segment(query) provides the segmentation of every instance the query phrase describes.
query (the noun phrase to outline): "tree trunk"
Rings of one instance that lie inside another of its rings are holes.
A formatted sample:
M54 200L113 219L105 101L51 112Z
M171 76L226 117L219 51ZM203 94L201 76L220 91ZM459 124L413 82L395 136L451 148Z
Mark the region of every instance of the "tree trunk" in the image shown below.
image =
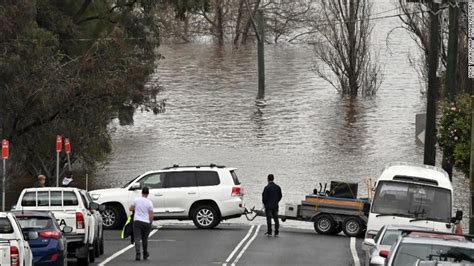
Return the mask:
M240 0L239 3L238 11L237 15L235 33L234 40L233 42L234 46L237 46L239 41L239 39L242 33L241 32L241 26L243 9L244 1L246 0Z
M252 28L252 18L254 18L258 9L260 5L261 0L257 0L251 13L248 17L247 22L244 29L243 28L242 39L241 44L244 44L245 45L247 41L250 28L251 26Z
M224 44L224 34L223 15L223 11L222 0L216 0L216 12L215 16L216 28L216 34L219 46Z
M358 0L349 0L349 21L347 22L348 40L349 45L348 49L349 61L349 66L348 73L349 83L348 94L356 96L358 92L358 85L356 69L357 57L356 45L357 43L355 29L356 21L357 17L356 16L356 6L358 6L358 2L356 5L355 1L360 1Z

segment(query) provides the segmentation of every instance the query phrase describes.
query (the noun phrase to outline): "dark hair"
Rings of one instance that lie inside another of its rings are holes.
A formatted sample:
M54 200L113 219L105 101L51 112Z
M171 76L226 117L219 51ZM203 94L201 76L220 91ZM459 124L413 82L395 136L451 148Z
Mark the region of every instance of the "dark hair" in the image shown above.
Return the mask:
M273 174L269 174L268 177L268 181L274 181L274 175Z
M145 186L145 187L142 188L142 194L147 195L149 194L149 188Z

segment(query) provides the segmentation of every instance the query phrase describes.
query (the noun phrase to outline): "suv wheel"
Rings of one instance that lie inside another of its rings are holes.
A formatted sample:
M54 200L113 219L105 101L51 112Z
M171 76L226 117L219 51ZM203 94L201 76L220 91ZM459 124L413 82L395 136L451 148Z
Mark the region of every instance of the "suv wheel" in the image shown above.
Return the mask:
M109 205L106 205L105 211L101 211L101 213L103 220L103 227L106 229L114 229L118 227L120 223L121 219L121 216L119 211L117 207Z
M220 219L217 212L213 206L207 205L201 205L196 207L193 213L193 221L196 227L202 229L208 229L213 228L219 224L220 220Z

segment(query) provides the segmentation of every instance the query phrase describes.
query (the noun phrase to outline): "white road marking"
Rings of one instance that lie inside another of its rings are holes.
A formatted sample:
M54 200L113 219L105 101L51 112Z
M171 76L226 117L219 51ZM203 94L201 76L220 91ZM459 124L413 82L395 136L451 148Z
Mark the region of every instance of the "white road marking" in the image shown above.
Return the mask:
M235 254L240 248L243 244L249 237L251 235L252 231L255 226L256 225L251 225L251 226L247 234L239 243L234 249L232 252L228 257L223 265L223 266L227 266L227 264L232 258Z
M112 255L102 262L98 264L98 266L102 266L108 263L117 257L124 253L128 250L134 247L134 244L131 244L126 247L120 250ZM155 229L150 232L149 237L153 236L158 230L159 229Z
M250 245L255 239L259 232L261 225L258 225L257 229L256 229L255 233L252 238L248 241L244 247L238 255L234 261L231 265L231 266L235 266L238 261L239 261L243 254Z
M356 246L356 239L353 237L351 237L350 240L350 248L354 262L354 266L360 266L360 261L357 253Z

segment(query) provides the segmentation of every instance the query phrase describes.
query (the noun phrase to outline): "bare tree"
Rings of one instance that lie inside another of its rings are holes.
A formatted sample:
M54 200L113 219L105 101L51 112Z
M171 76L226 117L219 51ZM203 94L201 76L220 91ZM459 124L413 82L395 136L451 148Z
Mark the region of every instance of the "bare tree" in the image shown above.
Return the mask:
M375 94L382 82L381 67L372 61L372 54L370 50L370 38L373 27L373 25L369 19L371 14L371 3L367 0L321 0L321 14L324 24L318 29L323 41L314 45L315 54L321 62L316 65L315 70L318 75L328 82L342 94L355 96L361 94L366 96Z

